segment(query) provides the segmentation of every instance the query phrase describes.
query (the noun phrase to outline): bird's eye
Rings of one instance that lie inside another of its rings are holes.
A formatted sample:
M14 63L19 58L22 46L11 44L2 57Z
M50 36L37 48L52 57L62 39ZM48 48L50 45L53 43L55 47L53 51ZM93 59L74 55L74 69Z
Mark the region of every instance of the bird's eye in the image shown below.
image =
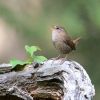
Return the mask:
M59 29L59 27L56 27L56 29Z

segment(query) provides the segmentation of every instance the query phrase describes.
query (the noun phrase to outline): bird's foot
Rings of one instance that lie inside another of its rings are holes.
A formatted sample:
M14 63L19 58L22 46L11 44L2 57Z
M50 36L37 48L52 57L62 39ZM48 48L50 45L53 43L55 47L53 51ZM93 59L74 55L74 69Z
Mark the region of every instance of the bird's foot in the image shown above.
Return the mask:
M55 58L51 58L52 61L53 59L52 63L53 65L54 61L55 61L61 58L60 55L59 56Z
M61 60L60 65L64 63L66 61L70 61L70 59L69 59L65 57L66 58L61 58Z
M51 60L55 60L53 61L60 59L60 54L58 57L52 58L51 59Z

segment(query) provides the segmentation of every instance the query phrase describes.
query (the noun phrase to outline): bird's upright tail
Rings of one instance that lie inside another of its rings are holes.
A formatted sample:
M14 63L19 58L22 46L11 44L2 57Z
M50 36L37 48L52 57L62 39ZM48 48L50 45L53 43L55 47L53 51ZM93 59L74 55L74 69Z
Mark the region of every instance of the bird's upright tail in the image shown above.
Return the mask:
M82 38L80 37L79 37L75 39L74 38L73 42L76 46L78 44L80 39Z

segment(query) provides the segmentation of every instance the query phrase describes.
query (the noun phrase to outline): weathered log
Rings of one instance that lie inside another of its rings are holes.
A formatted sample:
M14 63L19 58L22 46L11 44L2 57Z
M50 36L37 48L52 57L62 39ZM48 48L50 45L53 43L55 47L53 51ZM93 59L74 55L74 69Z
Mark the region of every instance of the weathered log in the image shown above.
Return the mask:
M65 61L62 65L61 62L60 64L61 60L55 60L57 61L49 60L41 64L33 63L35 64L25 66L25 68L21 71L13 71L2 74L0 74L0 100L92 100L92 99L95 94L95 90L88 75L85 70L81 65L74 61Z

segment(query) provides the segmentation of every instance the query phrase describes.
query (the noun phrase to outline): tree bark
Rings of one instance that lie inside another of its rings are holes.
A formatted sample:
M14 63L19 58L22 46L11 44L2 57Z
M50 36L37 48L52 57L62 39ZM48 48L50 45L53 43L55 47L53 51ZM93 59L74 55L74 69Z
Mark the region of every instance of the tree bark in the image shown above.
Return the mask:
M2 66L1 64L0 68L0 72L2 72L4 73L0 74L0 100L92 100L92 99L95 94L95 90L88 75L85 70L81 65L74 61L70 60L71 61L65 61L62 65L61 62L60 64L61 60L48 60L42 64L34 63L31 65L26 65L24 69L20 71L11 71L10 67L8 67L12 65L8 65ZM8 71L3 70L3 66L5 68L5 66L10 70ZM5 71L5 74L4 72Z

